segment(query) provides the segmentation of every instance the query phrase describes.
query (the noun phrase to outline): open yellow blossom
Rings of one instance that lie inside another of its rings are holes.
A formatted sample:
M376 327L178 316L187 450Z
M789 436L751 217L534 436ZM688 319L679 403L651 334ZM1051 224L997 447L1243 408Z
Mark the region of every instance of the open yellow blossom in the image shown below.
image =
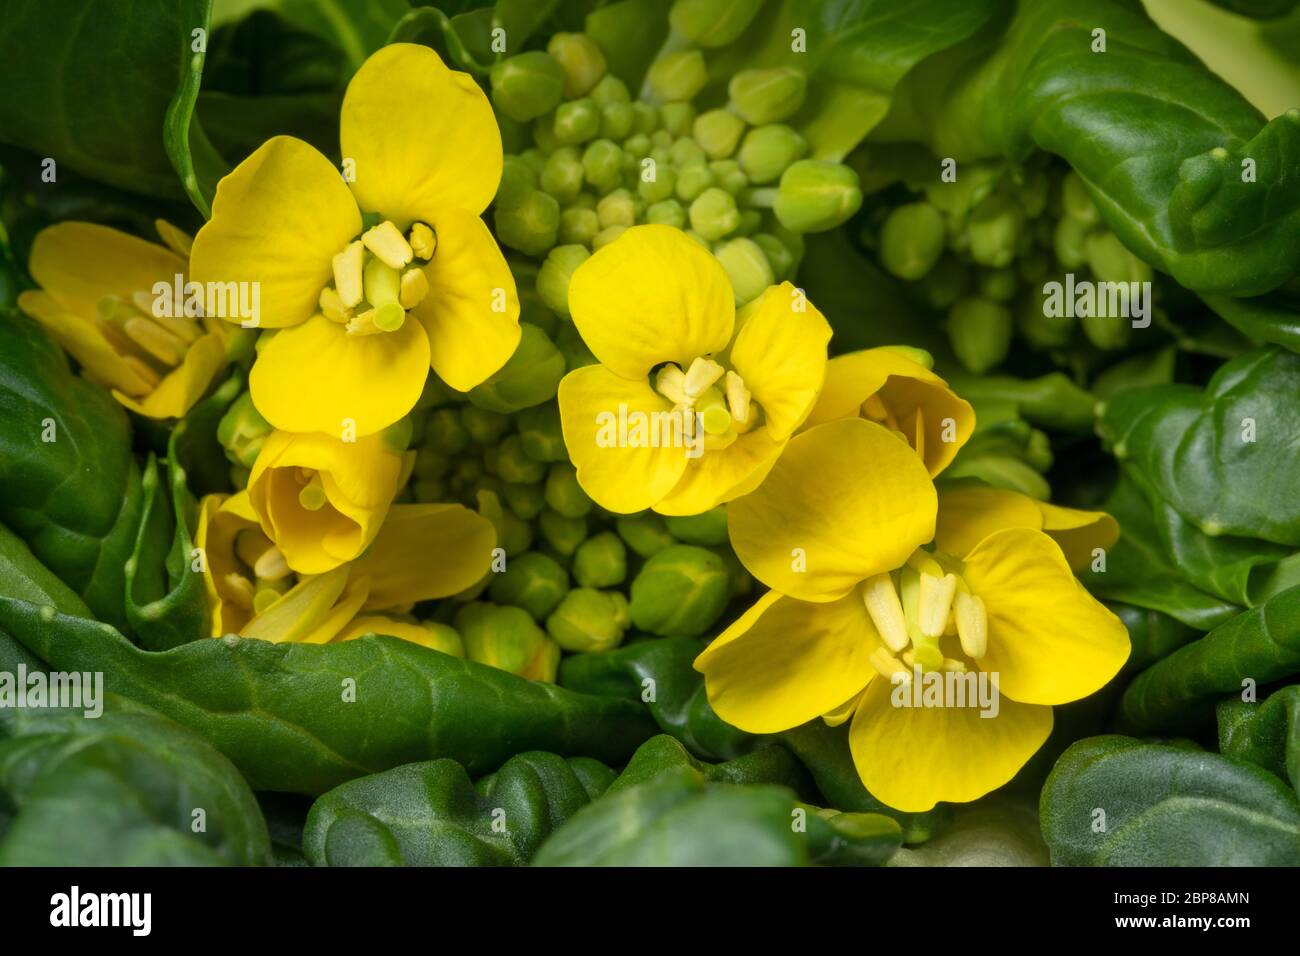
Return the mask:
M258 326L278 331L261 343L249 386L257 410L278 429L333 432L348 418L360 435L375 433L402 418L418 400L430 366L452 387L465 392L497 371L512 354L520 338L518 298L510 269L480 215L494 195L503 165L500 134L487 98L469 75L450 70L432 49L395 43L374 53L352 78L343 101L340 134L343 172L309 144L285 135L270 139L218 184L211 219L195 237L191 269L198 281L254 283L259 292Z
M245 491L233 496L209 495L201 503L195 544L206 554L204 579L211 611L211 635L217 637L232 633L277 642L322 643L345 641L370 633L387 634L455 654L442 636L403 614L414 602L446 597L461 592L489 571L496 535L490 521L457 504L394 505L372 545L360 559L322 574L298 576L289 568L282 552L262 533Z
M1052 705L1079 699L1104 686L1126 661L1130 646L1123 624L1080 586L1055 540L1031 526L985 524L980 540L945 536L932 542L932 529L958 526L950 514L973 506L972 496L937 500L925 467L889 429L863 419L841 419L796 435L759 489L728 506L731 537L739 558L754 575L773 588L696 658L711 705L724 720L746 731L769 734L821 717L834 724L852 719L848 740L859 776L873 796L902 811L924 811L941 801L969 802L1009 781L1046 739L1052 725Z
M931 476L936 476L948 465L973 432L976 416L971 405L954 393L943 379L899 351L886 346L837 356L829 361L821 394L803 427L808 428L832 420L848 417L864 417L900 433L924 460Z
M189 237L161 220L155 225L166 245L156 244L105 226L83 222L63 222L44 229L34 238L29 271L41 288L19 294L19 307L37 320L82 367L88 378L110 389L121 405L150 418L181 417L198 401L227 362L227 345L222 324L202 317L202 309L186 308L185 286L189 255Z
M626 514L649 508L668 515L695 515L756 488L814 405L823 380L831 328L802 292L787 283L771 287L737 313L727 273L710 252L679 230L661 224L632 227L581 264L570 281L569 304L575 326L600 364L572 370L559 384L558 399L565 442L583 490L607 510Z
M266 537L275 544L290 569L301 574L321 574L359 557L377 536L405 475L404 467L412 457L392 447L385 435L369 435L350 442L320 433L299 434L275 431L266 438L252 468L247 487L248 502Z

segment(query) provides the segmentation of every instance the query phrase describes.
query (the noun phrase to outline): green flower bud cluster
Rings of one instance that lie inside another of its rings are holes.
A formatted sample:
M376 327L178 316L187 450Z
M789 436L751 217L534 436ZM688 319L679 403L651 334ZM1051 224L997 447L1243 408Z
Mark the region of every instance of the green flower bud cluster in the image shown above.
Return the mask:
M492 100L499 115L526 129L532 144L508 157L494 208L494 226L503 246L544 262L537 274L537 293L553 312L568 316L567 289L573 272L585 258L637 223L667 224L684 230L713 251L731 279L738 305L750 301L770 285L793 277L803 253L802 233L833 228L851 217L863 200L856 173L846 165L809 158L809 144L792 124L807 98L807 78L792 68L750 69L735 74L724 89L709 80L708 48L724 43L737 24L749 22L758 5L733 4L707 15L698 4L676 4L671 15L696 46L663 54L648 70L643 99L635 99L621 79L609 73L599 47L583 34L558 34L544 52L532 51L502 61L491 71Z
M1021 419L1018 407L1010 403L982 403L976 405L976 429L945 472L945 478L975 478L995 486L1019 492L1040 500L1048 500L1052 489L1044 476L1054 462L1048 435Z
M1069 272L1076 282L1149 282L1153 270L1124 246L1105 226L1083 180L1064 163L1043 159L1022 167L992 162L959 164L954 182L908 183L917 191L911 200L898 204L896 191L881 194L885 201L871 209L861 236L864 245L874 249L883 269L906 282L910 292L928 307L945 315L944 323L954 353L965 368L977 375L994 369L1007 358L1017 334L1031 349L1064 350L1075 356L1089 351L1084 342L1103 352L1124 348L1131 339L1131 317L1111 315L1076 318L1072 310L1045 309L1046 283L1063 282Z
M235 399L218 424L217 438L231 464L231 482L237 488L245 487L252 467L266 438L273 431L272 427L254 407L250 393L246 390Z

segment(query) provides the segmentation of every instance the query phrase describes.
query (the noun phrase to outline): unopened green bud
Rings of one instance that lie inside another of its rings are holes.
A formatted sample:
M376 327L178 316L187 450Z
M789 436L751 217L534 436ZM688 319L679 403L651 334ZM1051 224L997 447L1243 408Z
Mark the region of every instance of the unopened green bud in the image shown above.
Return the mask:
M604 531L584 541L575 552L573 566L574 576L580 586L587 588L611 588L622 584L627 574L627 548L614 532Z
M682 168L677 171L675 190L677 197L684 202L692 202L706 190L714 186L715 180L712 172L703 162Z
M599 139L589 145L584 152L582 162L586 181L602 193L617 187L621 180L623 169L623 151L612 140Z
M722 159L709 162L708 167L713 176L716 185L733 196L738 196L749 185L749 181L740 164L736 159Z
M1023 213L1013 200L1002 194L994 194L984 200L972 210L967 228L970 256L978 264L998 268L1009 266L1015 259L1017 242L1023 223Z
M541 486L536 484L512 483L503 482L501 493L502 500L510 510L524 520L531 520L539 514L545 506L544 492Z
M619 104L631 105L631 95L629 89L623 81L612 74L606 74L589 92L590 98L599 106L603 108L610 105Z
M557 237L560 213L559 203L554 197L540 190L531 190L523 197L511 205L496 207L494 218L497 236L504 245L530 256L540 256L554 245Z
M778 122L792 116L804 104L807 82L802 70L783 68L742 70L733 76L728 87L731 108L749 124L757 126Z
M1061 196L1063 212L1070 218L1086 226L1092 226L1100 223L1100 214L1088 191L1084 182L1077 172L1070 170L1063 179Z
M533 140L541 153L548 155L562 145L556 136L554 129L555 114L552 112L536 118L531 125Z
M588 208L575 206L562 210L557 240L566 245L588 246L600 228L598 217L594 210Z
M674 32L704 47L726 46L739 38L763 5L764 0L675 0L669 13L669 24Z
M750 130L746 135L738 156L740 165L751 183L762 184L776 181L790 165L802 158L807 150L807 141L787 125L769 124Z
M546 156L540 149L534 148L528 148L518 154L518 158L521 160L533 170L534 174L539 176L545 164Z
M568 518L581 518L590 513L595 504L577 482L575 467L567 462L557 462L552 464L546 478L544 489L546 504L556 512Z
M546 474L546 466L528 455L524 450L522 437L518 434L512 434L501 441L497 454L497 473L502 480L509 483L517 483L534 484L542 481Z
M563 94L565 98L572 99L586 95L606 74L607 69L604 55L594 41L583 33L558 33L553 35L546 50L561 66L565 75Z
M684 136L675 140L669 150L669 158L674 167L681 168L696 164L707 163L708 157L704 150L694 139Z
M735 237L752 237L762 227L763 215L758 209L742 209L739 223L734 233Z
M601 230L593 240L592 245L593 251L597 251L620 237L629 227L622 225L614 225Z
M497 190L495 200L497 204L509 204L519 201L538 186L539 178L530 165L519 156L506 156L504 159L502 177Z
M704 547L725 545L729 541L726 506L721 505L700 514L685 516L665 516L664 523L670 534L682 543Z
M731 111L724 109L714 109L701 114L695 119L692 130L694 139L711 159L721 159L731 156L735 151L745 130L745 122Z
M555 609L569 589L568 573L552 558L539 552L533 551L508 560L505 571L493 575L488 594L495 603L522 608L537 621L542 621Z
M559 605L546 620L546 630L562 649L574 652L598 652L616 647L621 641L629 620L627 600L621 593L613 591L601 591L583 587L572 589L564 596Z
M500 113L518 122L528 122L556 108L562 98L565 78L564 71L559 62L545 52L535 51L513 56L495 65L490 72L491 96L493 104Z
M915 346L896 344L884 346L882 348L899 354L929 370L933 370L935 362L933 356L929 351Z
M1020 287L1018 272L1015 268L1005 268L1003 269L989 269L981 270L979 277L979 286L981 295L994 301L1005 303L1011 302L1016 296Z
M708 79L707 67L702 53L698 50L684 50L662 56L652 64L647 74L647 80L650 91L659 102L691 101L703 87Z
M648 204L660 203L672 197L676 186L677 176L676 172L672 167L656 163L653 178L649 179L641 178L638 183L638 194Z
M634 126L635 116L632 106L627 102L621 103L610 103L600 108L601 120L599 130L599 136L614 140L622 140L630 134Z
M454 657L465 658L465 651L462 639L458 632L449 625L432 621L424 621L420 624L428 633L426 646Z
M531 679L553 682L561 651L523 608L496 605L485 602L473 602L462 607L455 616L454 626L462 637L467 658Z
M767 233L758 233L751 238L762 249L771 267L774 282L780 281L790 277L793 271L794 258L786 246L773 236Z
M471 402L480 408L499 413L510 413L548 401L555 396L559 382L566 371L564 358L543 330L529 323L520 323L521 337L516 349L504 366L468 393ZM544 267L539 276L539 284L545 281L546 272Z
M666 548L673 545L677 542L668 531L663 518L652 512L646 512L636 515L622 516L617 519L615 525L618 534L631 550L643 559L647 559Z
M273 431L272 427L254 407L249 391L243 391L227 410L218 424L217 433L218 441L225 450L226 457L234 464L251 469L266 438Z
M548 254L538 273L536 288L544 303L556 313L566 316L570 314L568 302L568 291L572 276L578 267L589 258L590 254L584 246L575 244L554 247Z
M823 231L842 224L855 213L862 203L862 195L857 175L853 169L834 162L818 160L801 160L789 166L782 175L774 211L781 224L786 228L798 233Z
M635 133L624 140L622 144L625 154L630 154L637 158L638 162L649 154L651 147L650 137L642 133Z
M660 551L648 560L631 585L630 617L638 629L662 636L699 636L704 634L721 614L730 596L729 576L721 558L713 552L692 545L674 545Z
M472 404L465 404L460 411L460 420L471 440L480 445L491 445L500 440L510 429L511 421L507 414Z
M561 104L556 110L553 125L554 135L560 144L579 144L595 138L600 133L601 114L599 109L588 97Z
M469 443L470 437L461 421L460 415L457 409L445 407L431 411L426 426L425 447L449 457L453 457L461 453Z
M540 187L562 203L571 202L581 192L584 180L584 170L579 152L575 147L567 146L558 149L549 156L539 179Z
M533 530L531 524L507 509L502 508L493 521L497 534L497 544L509 555L523 555L531 546L533 539ZM492 487L499 487L500 482L493 483L486 480L480 484L480 490L488 490Z
M660 119L664 131L674 138L689 136L696 114L696 110L693 104L689 102L669 102L660 107Z
M412 498L415 502L424 503L437 503L445 501L449 494L446 482L440 479L432 479L416 477L409 484L412 494Z
M538 516L537 523L543 538L554 551L566 557L571 557L583 541L587 538L588 530L586 519L581 517L567 517L547 508Z
M1068 217L1064 217L1057 221L1053 237L1053 250L1060 265L1068 270L1078 269L1087 261L1087 243L1089 227L1078 220Z
M558 405L548 403L521 411L517 420L517 432L523 452L534 461L544 463L568 460L562 432Z
M670 198L650 205L646 210L645 219L646 223L669 225L679 229L684 228L687 220L686 211L678 200Z
M650 104L638 101L633 103L634 119L634 129L637 133L649 136L659 129L661 122L660 114L657 108Z
M708 240L716 240L731 233L739 225L739 214L734 197L718 187L710 187L700 194L691 204L689 214L692 229Z
M760 246L751 239L741 237L722 243L715 248L714 253L728 275L732 287L736 305L741 306L755 299L774 283L775 275L770 262Z
M970 297L957 302L948 314L948 336L954 352L964 367L974 374L982 374L1003 361L1009 349L1013 326L1013 319L1009 309L997 303L980 297Z
M571 371L577 368L597 364L596 359L572 323L564 323L560 328L555 340L555 343L565 358L567 370ZM599 248L596 243L607 230L597 236L593 243L593 247ZM612 227L615 231L620 227Z
M616 189L605 196L598 202L596 210L601 228L607 228L611 226L631 226L635 224L637 216L636 204L631 194L626 189Z
M1106 230L1098 230L1089 234L1086 241L1087 261L1090 269L1097 278L1105 282L1146 282L1151 280L1152 271L1150 266L1127 249L1115 234Z
M880 259L885 268L894 275L907 280L919 279L929 273L939 260L946 243L946 231L942 215L930 203L916 202L895 208L889 215L882 228L880 238Z
M446 476L451 470L453 463L452 457L439 451L430 445L426 444L417 450L413 466L413 474L419 478L430 479L437 479Z
M1047 175L1042 169L1034 169L1018 174L1014 195L1028 219L1036 219L1042 215L1046 209L1050 182Z
M1068 343L1074 331L1076 320L1062 310L1056 315L1048 314L1044 307L1045 299L1040 286L1027 295L1018 314L1018 327L1021 334L1031 347L1042 349L1057 348Z

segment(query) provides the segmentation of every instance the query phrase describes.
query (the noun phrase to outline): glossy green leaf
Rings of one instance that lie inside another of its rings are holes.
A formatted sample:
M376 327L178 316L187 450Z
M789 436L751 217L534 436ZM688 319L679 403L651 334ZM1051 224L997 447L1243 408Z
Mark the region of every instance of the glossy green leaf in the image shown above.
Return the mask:
M137 649L108 625L48 612L33 604L0 597L0 626L56 670L104 672L110 691L140 702L195 730L230 758L255 788L318 794L352 778L420 760L451 758L475 774L494 769L516 753L534 749L619 763L655 729L642 707L622 699L575 693L388 637L368 637L331 645L275 644L232 636L195 641L161 653Z
M953 824L933 839L918 847L902 847L886 865L893 867L972 867L1047 866L1049 861L1047 848L1042 839L1036 807L1003 797L993 796L956 808Z
M763 746L749 753L725 762L711 764L695 759L680 741L666 734L653 737L639 748L610 788L610 793L633 787L668 773L684 772L706 782L721 782L737 784L773 784L786 787L800 795L812 795L811 781L803 767L786 748L776 745Z
M1251 763L1186 748L1143 743L1124 736L1101 736L1077 742L1061 757L1044 787L1040 808L1043 834L1056 866L1183 866L1300 865L1300 805L1285 783Z
M599 796L614 778L614 772L597 761L586 758L565 759L549 753L529 752L514 756L495 773L473 785L461 764L447 759L410 764L348 782L321 796L313 805L306 821L302 847L313 865L345 866L450 866L515 865L528 862L542 841L580 808Z
M1124 666L1124 672L1134 673L1167 656L1174 651L1198 638L1202 632L1170 616L1155 610L1116 602L1106 602L1106 607L1119 617L1129 634L1132 650Z
M251 791L229 760L190 731L140 706L110 700L101 716L87 719L81 711L24 708L0 710L0 801L17 810L0 843L0 866L68 866L261 865L269 862L270 848L266 825Z
M1261 702L1225 699L1217 707L1218 732L1220 749L1223 754L1251 762L1290 782L1300 796L1300 685L1292 685L1274 692Z
M332 46L341 55L346 77L350 77L369 55L384 45L395 24L410 11L411 4L406 0L218 0L215 8L214 27L238 21L256 10L270 10L296 28L312 35Z

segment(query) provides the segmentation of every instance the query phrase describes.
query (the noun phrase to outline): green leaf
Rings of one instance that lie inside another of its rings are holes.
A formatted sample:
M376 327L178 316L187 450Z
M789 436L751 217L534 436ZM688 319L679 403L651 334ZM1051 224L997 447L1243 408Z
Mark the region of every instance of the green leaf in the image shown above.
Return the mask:
M722 763L711 764L695 759L680 741L666 734L651 738L638 749L609 790L614 792L638 785L668 773L684 772L706 782L721 782L737 784L773 784L786 787L798 794L812 795L811 782L804 768L785 748L778 745L763 746L747 754Z
M892 867L971 867L1046 866L1049 862L1047 848L1043 841L1036 807L998 796L991 796L956 808L953 825L920 847L902 847L887 863Z
M1281 345L1295 352L1300 352L1300 306L1279 293L1247 298L1236 298L1220 295L1206 295L1203 300L1225 321L1249 337L1260 342Z
M148 705L197 732L229 757L256 789L318 794L352 778L420 760L451 758L474 774L494 769L516 753L533 749L618 763L655 730L643 708L624 700L575 693L381 635L330 645L275 644L230 636L191 642L162 653L137 649L109 626L56 613L0 596L0 627L57 670L102 672L111 676L113 692Z
M1202 632L1170 616L1155 610L1117 602L1106 602L1106 607L1119 617L1129 634L1132 650L1124 666L1125 673L1136 673L1199 637Z
M152 196L179 198L184 195L164 145L164 120L180 80L191 71L191 30L204 22L207 0L161 3L150 0L13 0L7 3L0 33L0 124L2 139L104 183Z
M106 391L73 374L63 353L35 323L21 316L0 317L0 521L25 540L35 557L73 589L99 618L119 626L127 625L123 608L124 570L140 520L142 504L140 472L131 455L131 435L125 412Z
M1284 779L1288 779L1300 796L1300 685L1293 685L1276 691L1262 702L1225 699L1217 707L1218 730L1220 750L1223 754L1253 763Z
M202 44L192 40L180 72L180 81L164 116L163 139L167 154L180 179L186 194L205 219L211 218L211 202L217 183L229 170L229 166L212 145L194 114L201 87L211 16L212 0L187 0L182 6L183 30L190 37L203 36Z
M255 10L270 10L298 29L327 43L342 55L345 79L353 74L371 53L383 46L396 23L411 11L409 0L216 0L213 18L213 28L241 20Z
M1084 431L1093 428L1096 401L1092 395L1077 385L1061 372L1053 372L1034 379L1023 379L998 375L971 376L967 373L954 371L945 376L954 390L965 399L974 403L1008 403L1014 405L1025 420L1041 426L1068 432Z
M460 763L446 759L410 764L346 783L321 796L312 806L304 829L303 846L307 859L314 865L345 866L451 866L514 865L527 863L543 840L557 827L605 790L616 775L600 762L586 758L565 759L550 753L528 752L511 757L496 773L479 781L477 789Z
M660 729L681 741L693 752L707 758L730 759L754 748L758 739L723 722L709 706L702 675L692 667L693 661L708 642L690 638L661 638L640 640L611 651L567 656L561 661L558 684L581 693L610 695L644 703Z
M1300 472L1300 445L1293 440L1300 431L1300 409L1294 400L1300 393L1300 357L1275 347L1247 354L1220 367L1202 393L1192 386L1174 385L1123 392L1105 405L1100 421L1100 433L1110 442L1116 456L1138 470L1145 484L1207 536L1237 535L1300 548L1300 500L1277 477Z
M1216 627L1208 634L1165 657L1138 675L1123 694L1120 715L1125 727L1144 734L1180 734L1211 721L1216 700L1224 695L1241 693L1247 679L1260 686L1300 673L1300 587L1294 587Z
M0 801L17 810L0 843L0 866L70 866L261 865L269 862L270 848L266 825L251 791L230 762L192 732L145 709L110 699L101 717L87 718L79 711L22 708L0 710Z
M1183 866L1300 865L1300 804L1280 780L1248 762L1196 750L1141 742L1121 736L1101 736L1077 742L1062 755L1043 789L1040 808L1043 834L1055 866Z
M81 599L35 557L25 543L4 526L0 524L0 593L16 599L54 607L61 612L69 615L89 618L93 615Z

